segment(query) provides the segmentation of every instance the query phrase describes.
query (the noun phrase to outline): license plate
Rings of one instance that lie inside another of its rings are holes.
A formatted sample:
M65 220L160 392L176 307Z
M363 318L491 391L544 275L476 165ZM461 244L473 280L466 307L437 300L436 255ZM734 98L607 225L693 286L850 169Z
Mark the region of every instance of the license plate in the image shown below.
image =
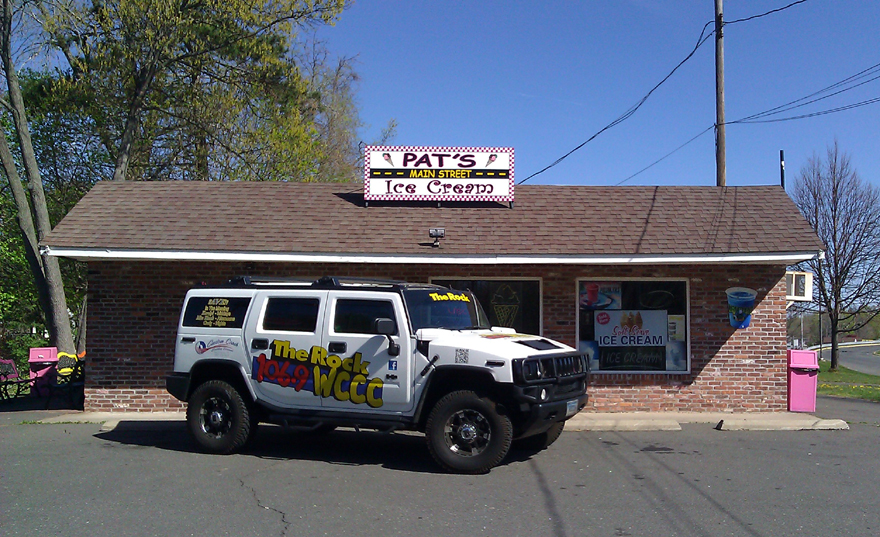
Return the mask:
M567 402L566 413L566 417L568 417L572 416L576 414L578 410L577 407L577 400L572 400Z

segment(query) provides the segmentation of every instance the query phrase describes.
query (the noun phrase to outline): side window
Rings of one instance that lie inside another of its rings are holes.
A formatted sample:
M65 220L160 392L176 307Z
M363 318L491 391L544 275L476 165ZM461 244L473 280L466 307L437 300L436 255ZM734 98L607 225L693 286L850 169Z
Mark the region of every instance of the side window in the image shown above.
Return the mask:
M190 298L187 303L182 322L183 326L205 328L242 328L250 302L250 298L244 297L214 297L196 296Z
M397 324L392 303L388 301L347 299L341 299L336 302L336 309L334 319L334 332L339 333L374 334L373 324L376 318L389 318L395 322L395 334L397 334Z
M268 298L265 314L262 323L262 329L269 331L307 332L315 332L316 330L319 307L319 300L315 298L279 298Z

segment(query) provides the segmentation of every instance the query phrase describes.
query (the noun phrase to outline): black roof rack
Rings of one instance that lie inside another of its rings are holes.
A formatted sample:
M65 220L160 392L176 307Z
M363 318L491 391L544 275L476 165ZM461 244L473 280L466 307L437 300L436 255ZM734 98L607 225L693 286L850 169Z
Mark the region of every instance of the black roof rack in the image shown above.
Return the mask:
M405 285L406 282L395 280L377 279L359 278L345 277L325 276L312 283L313 287L326 288L335 288L361 286L370 287L370 286L381 287L397 287Z
M427 286L431 284L408 284L402 281L396 280L361 278L347 277L325 276L317 280L300 278L268 277L242 275L231 278L224 287L266 287L281 288L285 287L296 288L309 287L321 289L366 288L382 288L390 290L399 290L411 285L418 286Z
M270 277L240 275L232 278L225 285L229 287L247 287L261 285L279 285L302 286L310 286L315 280L300 278Z

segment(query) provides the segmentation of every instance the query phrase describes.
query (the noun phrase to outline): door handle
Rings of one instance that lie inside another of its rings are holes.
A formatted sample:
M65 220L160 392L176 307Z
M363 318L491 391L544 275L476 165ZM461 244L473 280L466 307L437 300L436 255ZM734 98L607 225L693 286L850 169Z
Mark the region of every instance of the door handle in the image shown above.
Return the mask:
M397 380L397 375L390 374L386 374L385 379L388 380Z
M195 337L184 337L180 340L182 344L195 343Z
M336 354L341 354L346 352L347 348L347 344L344 342L330 342L328 346L328 352Z
M254 350L264 350L268 349L269 344L268 339L258 338L260 339L253 339L251 343L251 348Z

